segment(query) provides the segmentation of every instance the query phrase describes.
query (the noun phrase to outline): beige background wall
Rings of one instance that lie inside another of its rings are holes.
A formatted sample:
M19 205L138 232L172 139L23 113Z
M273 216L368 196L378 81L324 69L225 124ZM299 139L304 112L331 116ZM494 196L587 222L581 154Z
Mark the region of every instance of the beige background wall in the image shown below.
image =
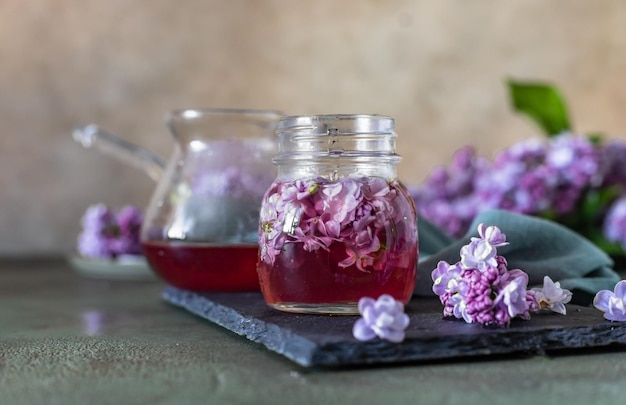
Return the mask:
M274 108L293 114L320 113L382 113L397 118L400 152L404 157L399 172L406 183L419 182L433 166L447 163L455 149L470 142L486 155L527 137L540 135L531 123L510 112L503 83L506 77L548 80L558 84L568 98L578 131L602 130L616 137L626 134L626 2L618 0L413 1L355 0L280 1L208 0L0 0L0 255L64 253L73 248L81 214L91 203L102 202L118 207L127 204L146 205L154 184L144 174L96 152L85 151L71 141L71 128L78 123L94 122L164 155L173 146L161 118L172 107L209 107Z

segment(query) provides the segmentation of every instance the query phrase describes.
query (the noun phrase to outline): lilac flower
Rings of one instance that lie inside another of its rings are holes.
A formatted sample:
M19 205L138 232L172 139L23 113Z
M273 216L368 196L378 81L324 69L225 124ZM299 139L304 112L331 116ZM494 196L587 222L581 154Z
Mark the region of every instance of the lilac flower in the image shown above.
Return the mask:
M518 143L503 151L495 158L494 163L490 171L482 173L480 177L476 179L476 192L484 203L484 208L499 208L521 213L529 213L538 211L548 207L551 176L546 176L544 165L546 153L546 147L545 143L536 139L532 139Z
M517 316L520 316L525 319L529 319L529 304L527 300L526 290L528 282L528 275L520 270L516 276L510 277L499 286L500 288L498 295L494 301L495 305L499 305L504 308L505 308L510 318Z
M259 241L260 249L260 258L265 262L273 265L276 255L282 250L284 243L284 238L282 230L283 226L282 222L279 217L276 207L279 196L276 192L275 188L270 188L266 197L260 213Z
M622 280L616 284L613 292L606 290L599 291L596 295L593 302L594 307L604 312L604 316L607 320L614 321L626 321L626 280Z
M485 240L494 247L500 247L505 246L509 244L506 240L506 236L498 227L494 226L486 226L482 223L479 224L477 229L480 237Z
M116 214L117 236L111 240L111 250L114 256L127 254L134 255L141 254L140 234L140 230L143 220L143 213L138 207L130 206L126 206Z
M565 315L566 311L565 305L572 299L572 294L569 290L560 288L560 282L555 282L548 276L544 276L543 287L535 287L530 290L534 292L536 302L538 305L538 309L545 309Z
M101 258L107 258L112 256L111 247L111 241L116 225L114 213L108 207L103 204L99 204L88 207L82 219L82 225L83 229L78 238L77 250L82 255L86 257Z
M458 264L451 265L444 261L440 261L437 266L437 267L431 274L433 282L433 292L438 295L442 295L447 292L455 292L460 278L462 269Z
M479 270L483 270L490 266L493 267L498 266L497 258L497 247L509 245L506 241L506 236L497 226L491 226L487 227L482 223L478 225L478 231L480 238L472 237L470 244L463 246L460 252L461 258L461 263L465 269L475 268Z
M601 149L600 154L601 158L599 162L598 177L596 180L597 185L608 186L618 185L624 187L626 186L626 165L623 163L626 162L626 143L622 141L610 141Z
M314 218L317 215L317 211L315 210L313 201L311 197L319 190L319 184L314 181L307 181L297 180L293 182L280 185L279 198L275 207L278 212L283 212L289 209L293 211L300 210L307 215Z
M82 232L78 238L77 249L79 254L85 257L98 258L107 258L111 257L108 239L97 233L91 232Z
M460 252L462 267L468 269L475 268L479 270L484 270L490 266L497 266L496 256L497 252L496 248L487 241L483 239L474 238L469 244L462 247Z
M555 169L559 176L561 184L578 189L581 189L590 184L591 181L598 172L599 164L599 157L597 149L589 139L566 132L550 139L550 143L546 157L546 165Z
M473 148L468 146L458 151L453 157L451 164L448 168L436 168L426 180L423 186L411 188L410 192L421 215L440 227L449 234L455 236L460 236L465 233L474 217L482 208L475 191L476 185L476 180L480 178L482 173L489 171L489 164L486 159L477 156Z
M103 204L89 206L82 219L83 230L78 238L77 250L82 256L96 258L111 258L126 254L141 254L140 239L140 229L144 218L138 207L128 206L116 213Z
M610 207L605 217L603 227L603 232L605 236L609 241L618 242L625 246L626 246L626 196L623 196L613 203Z
M343 181L327 184L321 189L324 196L321 210L329 213L333 220L338 223L343 225L354 220L355 210L360 203L362 198L359 185L353 179L346 179Z
M403 341L405 337L405 331L410 321L408 316L404 312L404 307L402 303L396 300L390 295L383 294L376 300L369 297L364 297L359 300L358 307L359 311L362 316L353 326L353 336L360 341L365 341L373 339L377 336L382 339L397 343Z

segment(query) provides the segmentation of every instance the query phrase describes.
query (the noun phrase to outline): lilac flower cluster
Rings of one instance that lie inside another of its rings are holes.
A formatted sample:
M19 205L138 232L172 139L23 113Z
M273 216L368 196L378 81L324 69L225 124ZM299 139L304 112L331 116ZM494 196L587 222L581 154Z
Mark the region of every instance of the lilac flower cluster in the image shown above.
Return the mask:
M453 265L441 260L431 274L433 282L433 291L444 305L443 316L462 319L469 323L479 323L483 325L508 326L512 318L530 319L530 312L544 308L565 314L564 304L570 301L571 293L562 289L548 278L543 288L527 290L528 275L520 269L508 270L506 258L497 254L497 247L508 245L505 234L497 227L480 224L478 228L479 238L471 238L470 244L463 246L460 252L461 260ZM540 306L538 296L543 300Z
M404 214L393 201L398 197L397 184L378 177L356 178L346 177L333 182L323 178L274 183L265 195L260 215L259 243L261 250L261 259L271 265L286 243L301 243L305 251L328 250L335 241L345 244L347 257L338 264L342 267L348 267L352 265L363 271L380 270L385 262L386 248L380 239L381 231L390 225L403 221Z
M371 340L378 336L382 339L397 343L403 341L405 336L405 331L410 321L408 315L404 313L404 305L387 294L383 294L376 300L369 297L364 297L359 300L358 307L359 311L362 316L353 326L353 335L357 340L364 341Z
M78 238L77 250L82 256L94 258L112 258L122 255L137 255L141 253L141 249L139 237L140 228L143 221L143 213L138 207L128 206L117 212L112 210L103 204L89 206L82 219L82 231Z
M489 162L485 159L477 156L472 147L466 146L455 154L449 167L445 168L441 167L434 169L421 188L412 187L410 191L420 214L446 231L451 235L462 235L469 227L481 204L475 191L476 178L489 171Z
M604 145L597 144L586 138L569 133L563 133L546 141L534 139L518 143L500 153L490 162L476 155L471 146L462 149L454 156L450 167L435 169L421 186L410 189L420 214L453 236L461 236L466 232L472 220L479 212L489 209L503 209L519 213L553 218L570 213L577 209L581 200L589 190L613 187L622 190L626 189L626 144L622 142L611 142ZM626 244L626 232L617 230L626 220L626 210L615 203L604 223L605 236L610 240Z
M257 206L265 192L275 178L275 172L267 149L266 140L259 140L251 143L234 139L227 140L213 140L209 147L202 142L194 149L196 144L192 141L191 152L187 157L187 172L189 176L190 187L193 195L202 198L213 198L252 199Z

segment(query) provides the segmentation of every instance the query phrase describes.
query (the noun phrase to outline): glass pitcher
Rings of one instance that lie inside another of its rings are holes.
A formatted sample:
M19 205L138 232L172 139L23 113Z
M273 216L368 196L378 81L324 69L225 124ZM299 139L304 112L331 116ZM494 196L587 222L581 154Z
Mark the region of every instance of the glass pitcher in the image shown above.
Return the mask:
M259 211L264 192L276 177L271 158L275 152L274 131L282 113L276 111L216 109L173 110L166 116L166 122L176 141L174 150L167 162L154 154L91 126L75 132L74 136L86 146L94 145L142 168L158 181L146 211L141 231L141 240L143 252L153 270L172 286L195 291L242 291L259 289L256 267L258 248L258 225Z

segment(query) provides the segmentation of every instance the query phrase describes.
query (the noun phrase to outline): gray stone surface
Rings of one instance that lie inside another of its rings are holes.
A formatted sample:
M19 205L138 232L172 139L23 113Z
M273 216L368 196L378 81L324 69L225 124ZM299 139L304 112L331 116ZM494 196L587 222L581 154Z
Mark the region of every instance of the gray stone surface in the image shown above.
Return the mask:
M342 369L305 368L225 329L166 303L160 297L165 285L158 282L128 282L85 279L77 275L62 261L9 261L0 259L0 405L141 404L342 404L498 404L525 403L546 405L569 404L623 403L626 382L626 351L611 348L557 352L542 356L500 356L377 367Z
M488 328L475 324L469 325L460 321L442 319L441 306L436 299L413 299L405 309L411 320L404 341L398 344L378 339L362 343L352 337L352 326L359 316L332 316L284 313L267 307L260 293L207 293L201 294L168 287L163 294L164 299L266 347L306 367L338 367L418 361L430 361L516 353L543 354L548 351L567 349L578 349L626 343L626 323L613 323L603 319L602 313L592 308L568 305L568 316L551 313L535 314L529 321L514 320L509 328Z

